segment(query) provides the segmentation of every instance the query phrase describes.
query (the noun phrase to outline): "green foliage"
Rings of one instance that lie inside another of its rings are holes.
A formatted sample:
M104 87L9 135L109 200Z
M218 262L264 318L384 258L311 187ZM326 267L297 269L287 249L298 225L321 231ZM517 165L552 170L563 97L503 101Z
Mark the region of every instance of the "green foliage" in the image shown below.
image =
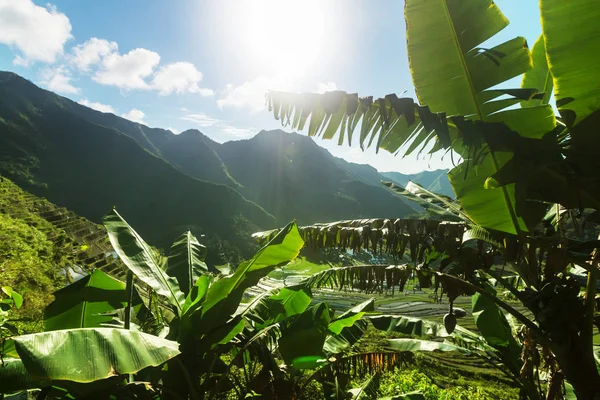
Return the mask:
M110 328L86 328L47 332L14 337L13 340L19 359L11 359L9 368L0 368L0 383L3 391L31 388L53 381L66 381L88 383L124 374L131 374L152 366L158 366L179 354L177 343L139 332ZM23 374L27 377L27 387L19 387L23 382Z
M417 392L422 394L426 400L436 400L440 399L451 400L483 400L492 399L505 400L514 399L517 394L513 391L506 391L505 389L495 388L491 385L483 381L477 382L480 386L469 386L465 387L457 385L452 387L444 388L436 385L432 379L424 373L415 368L410 370L401 370L389 371L382 374L380 389L380 399L412 399L412 397L402 397L401 394L406 394L412 392Z
M15 314L19 317L27 319L32 321L26 324L16 324L21 328L27 331L39 330L43 307L51 301L51 293L62 285L63 279L59 274L65 255L63 248L50 241L42 229L47 228L46 224L42 223L39 230L35 225L30 225L19 219L12 218L5 214L0 213L0 281L2 285L10 286L23 295L23 307Z
M101 315L125 306L127 299L125 284L107 275L100 270L95 270L89 275L82 278L76 282L59 290L54 293L55 300L47 306L44 312L44 327L46 331L76 328L97 328L110 321L112 317L108 315Z
M188 294L194 283L200 276L204 272L208 272L208 268L204 261L207 252L206 247L200 244L195 236L189 231L179 237L170 248L167 270L166 272L177 279L180 288L184 295Z

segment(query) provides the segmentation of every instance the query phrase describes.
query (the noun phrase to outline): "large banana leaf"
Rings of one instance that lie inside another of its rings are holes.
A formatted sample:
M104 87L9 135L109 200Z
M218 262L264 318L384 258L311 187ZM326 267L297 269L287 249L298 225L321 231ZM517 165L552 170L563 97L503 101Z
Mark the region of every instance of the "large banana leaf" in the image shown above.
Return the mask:
M86 328L47 332L13 337L20 359L11 359L10 368L0 368L0 387L15 387L14 382L21 382L27 387L32 387L32 380L37 380L39 384L50 381L66 381L86 383L121 375L132 374L150 366L158 366L179 354L178 343L135 331L110 328ZM22 377L25 370L28 379Z
M199 243L196 237L188 230L178 238L171 247L168 259L167 273L171 276L176 278L180 288L186 297L200 275L208 272L208 268L204 261L207 252L206 247Z
M256 255L250 260L240 264L233 275L220 279L211 286L207 294L207 298L202 308L203 314L207 312L218 303L229 296L235 290L241 288L245 289L256 284L258 280L267 274L273 269L286 264L296 258L304 244L297 227L295 223L290 223L279 232L268 244L258 251Z
M373 100L372 96L364 97L340 91L329 92L324 94L274 92L267 93L269 109L273 111L275 118L280 120L284 126L290 125L292 129L303 130L309 117L310 121L308 129L309 136L320 136L326 139L332 139L338 133L338 144L342 145L345 139L350 146L354 137L354 131L361 122L358 142L361 148L374 146L376 150L382 148L392 153L397 152L402 146L406 146L402 153L407 155L418 149L422 150L437 140L439 141L432 151L449 146L456 133L452 123L447 121L444 114L436 114L431 112L428 107L416 105L411 98L398 98L395 93Z
M556 104L567 125L572 126L580 122L600 108L600 75L597 70L600 63L600 8L596 0L540 0L541 8L542 28L545 39L545 44L549 65L554 81Z
M535 88L539 93L543 93L541 98L521 102L521 107L528 107L534 105L538 105L547 104L550 100L553 88L553 78L547 63L544 35L542 34L535 43L532 50L533 68L525 73L523 76L521 86L523 88Z
M281 328L281 337L279 340L279 351L286 364L299 369L313 369L322 364L327 364L323 350L324 343L328 333L328 327L331 321L331 315L330 310L326 303L319 303L283 324Z
M156 255L152 249L141 237L123 218L114 208L104 219L104 223L111 243L120 258L124 263L140 280L148 285L159 295L164 296L179 312L186 298L180 289L176 279L170 276L160 268Z
M194 311L183 315L182 324L186 329L180 330L180 340L187 342L193 338L205 340L204 345L208 346L212 333L222 328L235 313L247 288L256 285L260 279L277 267L287 264L297 256L304 244L297 227L295 223L290 223L276 234L252 259L239 265L234 274L220 279L212 283L208 288L205 299L194 307Z
M474 223L483 227L509 233L516 234L518 229L527 233L528 229L524 219L516 214L515 184L498 187L485 186L489 178L497 172L495 159L504 165L511 158L510 154L498 153L494 155L490 153L475 167L466 162L459 165L448 172L449 179L458 198L465 211Z
M105 314L112 310L124 308L127 301L127 295L124 283L109 276L100 270L96 269L91 274L64 288L54 293L55 300L47 306L44 312L44 327L46 331L75 328L84 328L101 327L103 323L111 321L112 317Z
M462 1L442 0L423 1L419 0L407 0L405 4L405 16L407 28L407 48L411 72L417 96L421 104L426 104L435 112L444 112L450 115L461 115L485 121L486 116L510 105L506 100L492 101L502 94L510 94L511 91L485 90L523 73L532 68L532 59L524 38L518 37L489 49L483 49L477 47L507 26L509 22L491 0L466 0ZM514 103L519 102L518 97L531 96L536 92L512 91Z
M241 311L238 308L238 313L244 314L254 322L257 329L261 329L281 321L292 316L297 315L305 311L311 303L312 299L309 291L304 288L284 287L253 299L247 306L243 307Z

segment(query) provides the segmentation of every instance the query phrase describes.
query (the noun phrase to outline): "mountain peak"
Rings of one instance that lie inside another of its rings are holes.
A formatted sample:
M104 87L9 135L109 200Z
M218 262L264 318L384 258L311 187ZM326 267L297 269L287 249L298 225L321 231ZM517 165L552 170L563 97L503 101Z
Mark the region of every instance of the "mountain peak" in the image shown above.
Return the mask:
M186 136L198 136L205 137L207 136L197 129L187 129L179 134L179 136L183 137Z

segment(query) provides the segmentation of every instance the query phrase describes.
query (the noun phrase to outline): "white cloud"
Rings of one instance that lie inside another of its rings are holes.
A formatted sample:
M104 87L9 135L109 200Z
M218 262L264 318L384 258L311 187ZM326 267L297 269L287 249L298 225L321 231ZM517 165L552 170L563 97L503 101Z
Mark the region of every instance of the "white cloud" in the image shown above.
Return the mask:
M21 54L16 56L13 63L23 66L35 61L50 63L55 61L58 55L62 54L65 42L71 38L71 25L68 18L65 14L58 12L54 6L49 4L45 7L37 6L30 0L0 0L0 43L17 48Z
M192 64L188 62L176 62L161 67L159 71L154 74L152 82L152 87L160 92L158 93L164 96L169 95L174 92L179 94L187 92L194 93L198 93L203 96L211 96L215 94L211 89L201 88L198 85L204 75Z
M294 87L291 81L282 77L273 77L271 78L262 76L238 86L228 84L222 92L217 104L220 108L224 108L228 107L242 109L248 109L250 112L255 113L265 110L265 95L270 90L275 90L290 91Z
M89 71L90 67L100 63L103 58L118 51L118 46L116 42L110 42L104 39L94 38L88 40L84 43L73 47L70 58L77 68L83 71Z
M150 87L144 79L153 73L153 69L160 63L160 58L159 54L142 48L137 48L123 55L116 53L109 54L103 58L100 70L96 72L93 78L98 83L115 86L124 89L150 89Z
M338 90L337 85L333 82L330 81L325 83L321 82L317 84L317 93L323 93Z
M220 126L222 132L226 134L227 136L232 137L238 139L251 138L256 132L256 130L252 128L239 128L224 124Z
M268 77L262 76L237 86L229 84L221 92L216 104L221 108L226 108L228 107L240 109L248 109L252 114L266 110L266 101L265 97L268 92L272 90L293 92L291 91L298 91L299 87L295 81L287 76L281 75L282 76ZM337 90L337 85L333 82L318 83L313 91L321 93L328 91Z
M88 101L85 97L78 102L78 103L90 108L94 109L94 110L106 113L111 113L116 114L116 110L111 106L106 104L104 104L97 102L92 102Z
M66 94L76 94L80 92L79 88L75 87L70 83L71 77L69 71L61 66L56 68L46 68L41 71L41 83L45 86L50 90L56 92Z
M239 139L251 137L257 130L253 128L244 128L234 127L225 121L211 117L203 113L196 114L188 114L180 118L180 119L193 122L200 127L213 127L220 130L223 133L229 138L234 138Z
M174 128L170 127L166 128L166 129L171 131L172 133L176 134L176 135L180 133L180 131Z
M203 113L199 113L197 114L188 114L180 118L183 120L190 121L196 124L201 127L205 127L214 126L222 122L221 120L213 118Z
M141 124L145 124L145 123L144 119L145 115L142 111L134 108L135 109L132 109L128 112L121 115L121 117L122 117L131 121L136 122Z

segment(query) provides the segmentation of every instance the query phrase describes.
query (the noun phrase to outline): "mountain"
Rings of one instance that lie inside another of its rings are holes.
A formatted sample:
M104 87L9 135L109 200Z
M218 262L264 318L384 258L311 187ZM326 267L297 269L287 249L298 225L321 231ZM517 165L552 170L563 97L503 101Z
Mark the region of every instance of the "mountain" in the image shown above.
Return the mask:
M205 234L225 252L230 248L239 249L245 257L254 251L255 246L248 238L249 232L277 226L272 215L228 186L200 180L183 173L156 154L159 145L168 146L168 137L163 133L168 131L151 129L138 124L138 136L136 140L110 125L128 129L132 124L113 115L96 112L42 89L13 73L0 72L0 174L8 177L37 196L42 196L95 222L99 221L114 205L135 229L152 244L166 247L184 230L191 229L197 234ZM138 144L144 137L148 139L145 147ZM109 120L103 126L96 123L103 118Z
M318 146L310 137L278 130L260 132L252 139L227 142L217 147L216 150L232 177L243 186L240 190L243 195L267 209L281 221L295 219L304 224L354 218L398 217L413 211L402 199L380 185L374 185L358 177L342 163L326 150Z
M416 182L425 188L430 191L448 196L454 198L455 195L447 176L448 170L436 170L434 171L425 171L414 174L404 174L397 172L382 172L381 175L395 183L404 186L410 181Z
M13 73L0 72L0 173L36 195L42 196L97 223L114 205L140 233L154 245L165 247L182 231L189 228L197 234L205 234L225 252L240 247L246 256L254 247L247 235L250 231L283 225L294 218L304 224L345 219L385 217L399 217L415 211L399 197L380 185L380 181L387 179L370 166L350 163L334 157L308 137L279 130L261 132L251 139L219 144L194 128L175 135L169 130L153 128L107 113L99 112L40 88Z

